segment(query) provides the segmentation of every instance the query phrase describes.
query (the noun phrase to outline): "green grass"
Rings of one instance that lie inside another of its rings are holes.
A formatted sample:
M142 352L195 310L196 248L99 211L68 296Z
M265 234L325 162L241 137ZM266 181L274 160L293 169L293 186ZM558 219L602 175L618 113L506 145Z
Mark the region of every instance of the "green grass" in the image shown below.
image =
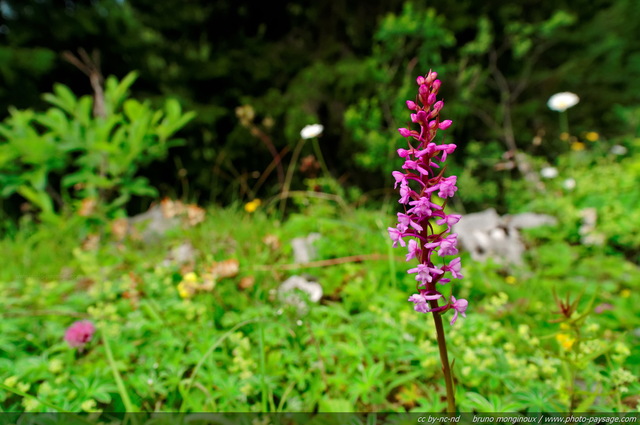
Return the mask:
M281 223L260 210L251 215L233 208L208 210L206 221L193 228L172 230L166 237L148 246L132 240L121 245L105 237L96 251L80 250L82 224L71 221L57 229L40 226L1 241L0 249L7 260L0 274L0 406L4 411L89 410L120 411L135 409L145 411L444 411L444 387L431 316L415 313L406 298L416 289L400 250L389 251L385 228L393 223L393 214L362 209L347 213L311 207ZM463 258L464 274L456 293L470 301L467 318L445 328L454 369L458 407L462 411L569 411L569 404L587 411L628 411L636 409L640 358L637 338L640 271L621 255L565 242L557 227L529 232L527 266L513 271ZM321 261L361 254L381 254L374 260L295 270L280 267L293 262L289 240L318 230L324 237L316 243ZM283 304L275 294L279 284L292 274L312 274L324 288L323 300L304 311ZM190 268L201 277L212 262L234 258L240 261L238 276L218 280L213 291L199 291L191 298L181 298L177 286ZM68 347L62 339L65 329L78 318L92 319L100 330L82 353ZM188 240L199 252L191 265L161 265L169 250ZM558 323L553 291L573 299L582 294L574 319ZM609 302L614 308L597 315L590 307ZM240 289L239 281L254 278L253 287ZM265 244L267 234L277 238L280 244Z

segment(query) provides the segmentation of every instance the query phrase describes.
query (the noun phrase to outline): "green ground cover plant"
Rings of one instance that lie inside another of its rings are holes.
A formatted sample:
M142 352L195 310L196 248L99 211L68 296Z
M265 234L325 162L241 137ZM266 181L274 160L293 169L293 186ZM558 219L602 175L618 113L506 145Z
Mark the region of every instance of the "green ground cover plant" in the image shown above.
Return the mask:
M542 2L531 16L519 4L464 1L428 5L417 2L341 3L334 9L291 2L278 15L295 23L285 27L257 16L257 11L201 2L70 2L63 11L50 0L3 0L0 30L0 76L16 93L0 88L0 104L24 99L0 122L0 412L570 412L640 412L640 110L637 106L637 6L633 0ZM442 246L443 233L434 226L423 232L414 225L440 213L400 210L392 180L400 184L400 195L446 202L448 219L494 207L500 214L535 213L552 215L557 223L521 231L525 250L520 266L497 260L475 261L470 252ZM62 70L53 55L92 31L98 32L107 63L122 69L140 69L141 79L130 94L137 72L101 79L99 52L63 55L90 77L93 97L76 95L77 86L57 84L43 97L45 112L37 110L36 77L57 78ZM442 268L456 278L454 298L416 267L427 288L421 293L405 261L406 250L393 250L408 228L421 243L420 265L431 267L427 253L458 256ZM452 84L442 89L453 121L439 121L431 72L420 78L417 98L411 74L437 67ZM421 297L439 295L429 308L450 310L446 334L450 370L442 369L442 337L436 333ZM314 259L296 264L293 240L313 234ZM408 106L425 152L396 151L417 134L410 132ZM295 276L323 293L294 290L283 295L281 285ZM52 12L43 28L33 5ZM433 129L448 130L430 149ZM51 35L51 45L41 39L52 28L70 28ZM340 31L320 31L317 22Z
M282 222L260 209L250 214L238 208L208 209L206 221L193 228L173 232L151 247L134 240L105 242L94 250L81 250L77 239L63 237L77 229L78 222L57 230L38 227L20 234L22 239L4 239L1 246L8 259L1 279L0 396L4 411L158 411L443 411L445 405L435 337L430 325L409 308L405 299L415 283L407 277L403 259L389 252L386 230L392 216L390 206L383 211L360 209L346 212L329 204L318 217L310 207ZM474 299L477 306L462 325L451 327L449 341L460 411L632 411L637 408L639 357L637 340L638 268L621 254L611 254L606 247L585 247L565 240L557 228L538 229L527 236L530 247L526 268L511 271L492 263L474 263L464 254L465 272L459 295ZM313 231L323 234L317 245L319 259L329 261L352 255L380 254L378 259L305 269L291 268L291 238ZM310 273L324 288L322 301L303 310L284 304L275 294L280 282L295 273ZM238 260L238 276L216 280L214 288L182 297L178 287L189 272L202 280L211 261ZM66 328L79 319L93 320L98 330L84 349L72 348L62 339ZM164 263L168 250L188 241L198 250L188 273L180 264ZM57 250L59 257L32 257L28 275L19 267L24 254L14 246L27 243L38 250ZM66 269L67 277L52 275L54 268Z

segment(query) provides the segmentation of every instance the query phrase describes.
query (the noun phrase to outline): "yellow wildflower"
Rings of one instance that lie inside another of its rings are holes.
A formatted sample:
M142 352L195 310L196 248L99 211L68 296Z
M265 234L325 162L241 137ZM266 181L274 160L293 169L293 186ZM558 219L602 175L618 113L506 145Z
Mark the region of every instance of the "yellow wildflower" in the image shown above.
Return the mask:
M581 151L585 149L585 144L581 142L576 142L578 141L571 143L571 149L575 151Z
M567 132L562 132L560 135L560 139L564 141L568 141L570 137L569 133Z
M560 333L556 335L556 339L565 350L570 350L575 342L576 340L569 335L564 333Z
M189 272L183 276L183 280L179 283L177 287L179 294L182 298L189 298L193 297L199 285L198 278L197 274L193 272Z
M246 212L251 213L253 213L261 204L261 200L259 199L255 199L245 204L244 208Z
M189 272L183 276L183 280L186 282L191 283L195 283L198 281L198 277L196 273L194 272Z
M631 291L628 289L624 289L620 291L620 296L624 298L629 298L631 294Z
M177 287L180 297L185 298L189 298L194 295L193 294L191 291L189 291L184 283L185 282L180 282Z
M599 138L599 134L596 132L592 131L586 133L585 137L588 141L593 142L597 141Z
M513 276L510 275L505 278L506 283L512 285L516 284L517 280L514 276Z

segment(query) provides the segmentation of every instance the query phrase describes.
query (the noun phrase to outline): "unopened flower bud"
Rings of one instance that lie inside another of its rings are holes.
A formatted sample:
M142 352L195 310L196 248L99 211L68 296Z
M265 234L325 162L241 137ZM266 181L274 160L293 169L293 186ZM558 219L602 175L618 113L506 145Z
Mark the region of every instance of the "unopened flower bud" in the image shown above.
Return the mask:
M402 137L409 137L411 134L410 130L406 128L399 128L398 130Z
M427 98L427 103L428 105L432 105L435 101L436 103L436 94L434 93L430 93Z
M417 110L418 107L415 102L411 101L412 100L408 100L407 99L406 104L408 108L408 109L413 110Z
M448 128L452 123L452 121L450 120L445 120L441 122L440 122L438 126L438 127L440 130L444 130Z
M409 151L405 149L400 148L396 150L398 151L397 152L400 157L405 158L409 155Z
M424 76L418 76L416 80L416 81L418 85L422 85L425 84L426 81Z
M432 91L433 93L437 93L441 85L441 81L439 80L434 80L432 86Z

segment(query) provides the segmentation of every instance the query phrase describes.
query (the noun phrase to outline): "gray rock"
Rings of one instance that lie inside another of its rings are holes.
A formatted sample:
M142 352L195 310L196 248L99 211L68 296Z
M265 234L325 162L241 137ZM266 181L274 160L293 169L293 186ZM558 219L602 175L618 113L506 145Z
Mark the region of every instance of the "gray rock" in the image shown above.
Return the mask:
M554 217L542 214L526 213L500 217L495 210L491 208L481 212L464 215L458 223L453 227L453 231L458 234L458 240L461 247L469 252L474 260L483 262L490 258L500 264L509 265L522 265L522 256L525 250L518 229L537 227L543 225L551 225L557 222Z
M162 264L167 267L171 265L178 265L178 266L194 261L196 256L198 252L191 243L188 241L172 249L164 260Z
M606 239L605 235L597 231L596 228L598 217L596 208L584 208L580 213L582 220L579 230L579 234L581 235L581 242L586 245L604 245Z
M295 275L282 282L278 289L278 298L284 303L297 307L299 312L302 313L306 312L308 308L305 298L301 293L306 294L310 302L317 303L322 298L323 292L322 286L317 282L308 280L304 277Z
M553 225L557 224L557 219L551 216L543 214L531 213L523 213L515 215L504 215L504 221L510 226L519 229L532 228L541 226L546 225Z
M293 250L294 259L294 263L298 264L301 263L306 263L314 260L317 256L317 251L312 243L321 238L321 235L318 233L312 233L308 235L309 236L294 238L291 242Z
M169 218L164 216L160 205L155 205L145 212L134 216L129 219L129 226L134 227L139 231L143 241L146 243L152 242L160 237L164 236L166 232L180 225L180 219L176 216Z

